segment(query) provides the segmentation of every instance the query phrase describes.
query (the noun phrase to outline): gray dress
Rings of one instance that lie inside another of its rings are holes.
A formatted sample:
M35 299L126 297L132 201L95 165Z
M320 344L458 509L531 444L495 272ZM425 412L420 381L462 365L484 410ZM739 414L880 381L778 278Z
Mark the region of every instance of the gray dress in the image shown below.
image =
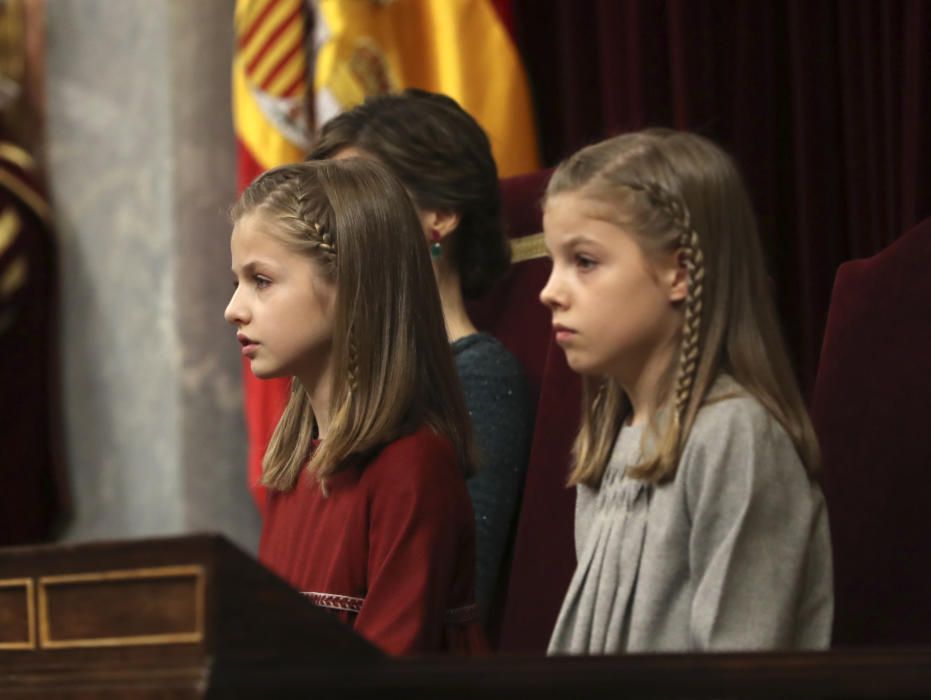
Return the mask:
M624 476L627 466L638 463L642 427L622 428L600 488L578 487L575 532L578 563L550 641L549 654L596 654L630 652L721 650L817 649L829 647L833 610L831 553L826 508L819 488L809 480L788 435L757 400L742 392L732 380L724 378L714 388L740 394L702 407L684 448L677 475L672 482L656 486Z

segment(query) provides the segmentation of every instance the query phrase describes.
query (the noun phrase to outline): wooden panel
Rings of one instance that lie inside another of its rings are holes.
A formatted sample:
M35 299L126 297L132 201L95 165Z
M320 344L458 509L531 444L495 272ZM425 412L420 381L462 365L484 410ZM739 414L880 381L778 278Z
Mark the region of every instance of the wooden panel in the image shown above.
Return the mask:
M34 593L33 582L30 578L0 580L0 650L34 649L36 645L35 635L34 602Z
M38 585L39 613L39 644L44 649L181 644L200 643L204 638L205 576L202 566L167 566L160 567L40 577Z

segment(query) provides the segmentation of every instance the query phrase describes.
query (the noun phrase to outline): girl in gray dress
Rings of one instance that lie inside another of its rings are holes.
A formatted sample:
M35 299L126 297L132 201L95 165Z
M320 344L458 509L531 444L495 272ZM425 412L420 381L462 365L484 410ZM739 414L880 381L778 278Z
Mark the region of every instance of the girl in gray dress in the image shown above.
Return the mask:
M819 462L818 446L780 336L749 198L733 162L719 147L692 133L650 130L616 137L578 152L559 167L547 188L543 233L554 267L540 298L552 311L555 334L571 368L584 376L582 420L568 483L577 487L576 526L577 566L552 635L550 653L824 648L829 645L833 606L829 534L823 498L812 478Z

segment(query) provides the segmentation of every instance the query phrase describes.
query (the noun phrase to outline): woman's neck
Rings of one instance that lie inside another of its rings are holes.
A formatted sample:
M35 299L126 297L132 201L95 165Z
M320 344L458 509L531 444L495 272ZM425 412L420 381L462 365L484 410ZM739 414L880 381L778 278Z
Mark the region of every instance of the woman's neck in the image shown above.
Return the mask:
M463 297L458 273L440 262L435 269L438 287L448 338L451 343L463 337L476 333L477 330L468 315Z

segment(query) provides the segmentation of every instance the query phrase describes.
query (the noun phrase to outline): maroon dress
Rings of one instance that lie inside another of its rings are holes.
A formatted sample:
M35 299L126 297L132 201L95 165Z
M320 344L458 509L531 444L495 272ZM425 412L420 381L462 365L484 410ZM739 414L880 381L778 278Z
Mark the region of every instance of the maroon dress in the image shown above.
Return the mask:
M389 654L442 652L479 653L486 649L474 597L475 555L474 521L466 485L450 442L424 427L420 431L392 442L363 466L347 467L328 479L325 497L317 480L304 471L292 491L268 491L268 507L260 545L259 560L320 606L332 611L363 636Z

